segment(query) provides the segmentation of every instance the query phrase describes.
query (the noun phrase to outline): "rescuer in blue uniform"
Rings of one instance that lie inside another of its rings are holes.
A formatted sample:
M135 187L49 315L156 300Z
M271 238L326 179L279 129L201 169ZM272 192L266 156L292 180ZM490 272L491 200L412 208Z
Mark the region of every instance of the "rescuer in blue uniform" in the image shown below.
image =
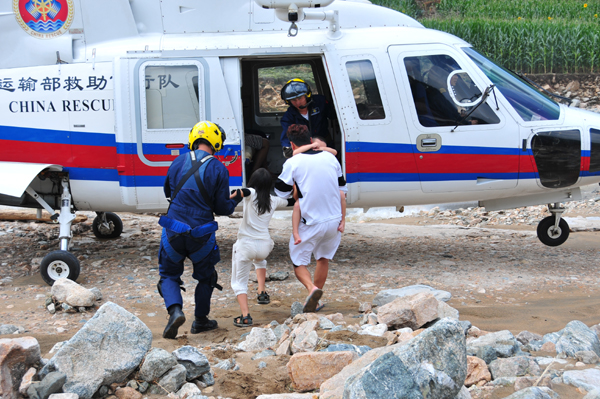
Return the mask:
M335 119L335 113L333 108L322 95L312 95L310 87L306 82L301 79L296 78L288 81L282 88L281 93L281 97L289 106L288 110L284 113L280 122L283 130L281 136L281 143L285 157L289 159L292 155L291 145L287 135L288 127L294 124L300 124L308 127L311 137L317 136L322 137L329 142L330 137L327 120L330 119Z
M186 320L182 308L183 302L181 292L183 283L180 277L184 270L184 259L189 257L193 264L193 278L198 281L195 292L195 318L190 333L195 334L217 328L217 321L208 319L211 296L214 288L223 289L218 283L215 266L220 260L219 249L215 240L215 231L219 228L213 214L219 215L230 215L242 198L238 190L237 196L230 200L229 183L229 174L225 166L218 160L213 157L214 153L222 149L226 136L222 128L212 122L202 121L195 125L189 135L189 144L190 152L177 157L169 168L164 186L165 196L170 199L170 206L166 216L161 216L159 223L163 228L159 253L159 266L160 280L157 286L170 316L162 337L172 339L177 336L178 329Z

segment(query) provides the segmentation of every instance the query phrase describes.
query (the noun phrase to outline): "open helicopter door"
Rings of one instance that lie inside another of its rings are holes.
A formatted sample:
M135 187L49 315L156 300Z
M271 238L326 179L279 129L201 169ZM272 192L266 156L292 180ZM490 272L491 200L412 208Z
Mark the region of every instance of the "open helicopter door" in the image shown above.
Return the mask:
M423 192L452 192L500 190L516 187L519 175L520 129L515 120L501 110L497 109L493 94L489 88L487 99L484 94L488 88L467 57L452 47L439 44L434 45L390 46L389 52L400 93L405 99L404 115L411 128L411 138L421 185Z
M240 141L232 106L225 82L222 65L218 57L173 59L155 58L120 58L115 61L115 105L117 112L117 141L121 190L124 203L135 206L139 209L161 210L169 206L162 190L169 165L178 155L187 152L188 135L192 127L200 120L210 120L222 126L228 135L225 148L216 155L229 168L231 188L242 185L241 162L236 162L240 157Z

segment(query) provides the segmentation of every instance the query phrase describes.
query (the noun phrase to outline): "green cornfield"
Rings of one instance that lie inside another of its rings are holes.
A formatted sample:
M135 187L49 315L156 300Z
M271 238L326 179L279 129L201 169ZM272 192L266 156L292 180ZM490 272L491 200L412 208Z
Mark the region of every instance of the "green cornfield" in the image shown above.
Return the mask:
M373 0L374 3L400 11L417 19L426 27L448 32L462 38L488 57L513 70L532 74L545 73L600 73L600 0L587 1L563 0L443 0L422 2L414 0ZM423 4L427 5L427 9L419 8Z

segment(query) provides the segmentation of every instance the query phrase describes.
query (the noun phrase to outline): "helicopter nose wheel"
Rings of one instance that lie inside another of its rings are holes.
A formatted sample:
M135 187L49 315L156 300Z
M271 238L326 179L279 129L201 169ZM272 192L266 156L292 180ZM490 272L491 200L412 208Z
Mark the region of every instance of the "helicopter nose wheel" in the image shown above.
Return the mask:
M548 205L548 209L554 215L542 219L538 225L537 230L538 239L544 244L550 246L558 246L564 243L568 239L570 231L568 224L561 216L565 209L560 207L558 203L553 205Z
M68 278L73 281L76 281L80 273L80 265L78 260L72 253L62 250L58 250L50 253L44 257L41 263L40 268L41 275L43 279L48 285L52 286L57 279L64 278Z
M120 236L123 230L123 225L122 221L119 216L114 213L110 212L97 212L97 215L92 224L93 233L97 238L106 239L116 238Z

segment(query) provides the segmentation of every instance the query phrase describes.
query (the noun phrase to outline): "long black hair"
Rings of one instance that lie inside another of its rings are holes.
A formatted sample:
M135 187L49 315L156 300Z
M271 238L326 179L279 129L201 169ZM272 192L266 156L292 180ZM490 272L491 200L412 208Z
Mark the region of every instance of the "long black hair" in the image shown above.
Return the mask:
M256 192L256 198L255 202L259 215L271 212L271 202L270 193L272 181L272 177L268 170L264 168L260 168L253 173L248 184L248 187L254 188Z

